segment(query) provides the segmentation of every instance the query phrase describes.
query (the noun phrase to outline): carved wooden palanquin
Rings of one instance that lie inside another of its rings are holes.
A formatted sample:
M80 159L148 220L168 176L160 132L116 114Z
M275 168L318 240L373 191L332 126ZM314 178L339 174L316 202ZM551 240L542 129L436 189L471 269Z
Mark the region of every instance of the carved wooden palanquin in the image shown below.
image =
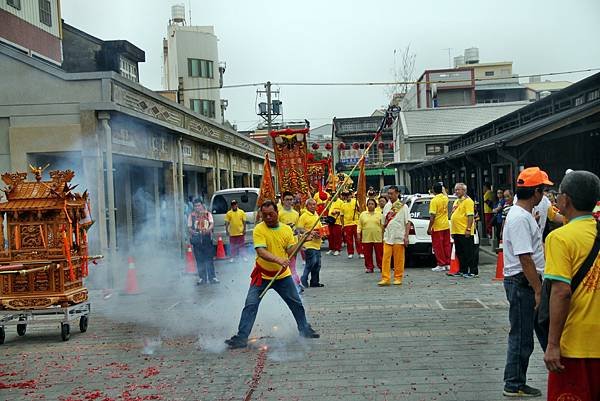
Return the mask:
M37 181L26 181L28 173L4 173L1 178L7 185L5 192L7 201L0 204L0 221L6 235L6 242L3 237L0 242L0 309L31 309L58 305L65 306L82 302L88 299L88 291L83 285L83 279L87 274L88 257L87 230L91 224L87 194L74 193L69 183L74 176L73 171L50 171L50 181L41 181L42 169L33 169Z

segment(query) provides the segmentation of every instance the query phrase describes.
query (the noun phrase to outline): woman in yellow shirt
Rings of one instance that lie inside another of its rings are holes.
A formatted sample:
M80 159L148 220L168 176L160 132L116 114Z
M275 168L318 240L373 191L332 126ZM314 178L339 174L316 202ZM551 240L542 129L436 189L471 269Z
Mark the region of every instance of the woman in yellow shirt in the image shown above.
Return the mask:
M378 203L373 199L367 199L367 211L365 211L360 214L357 228L358 235L363 247L366 273L374 273L374 268L372 255L373 249L375 252L375 256L377 265L380 271L382 267L383 243L382 233L383 229L381 219L381 212L376 212L375 210Z

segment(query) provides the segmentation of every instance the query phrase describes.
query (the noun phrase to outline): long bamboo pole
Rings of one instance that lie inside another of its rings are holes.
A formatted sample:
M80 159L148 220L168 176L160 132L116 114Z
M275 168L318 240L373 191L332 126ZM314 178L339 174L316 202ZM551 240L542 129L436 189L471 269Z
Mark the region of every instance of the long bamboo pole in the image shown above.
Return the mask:
M392 107L389 106L384 116L379 128L374 137L364 151L359 159L355 164L350 172L339 187L334 194L329 200L325 207L318 216L310 230L306 230L290 254L288 254L288 259L292 258L296 255L308 238L319 222L324 213L329 209L331 205L338 197L342 190L346 185L350 177L368 153L373 144L379 139L382 134L387 119L392 116ZM277 277L286 269L282 266L281 266L275 276L270 280L268 284L259 296L259 299L263 297L273 284Z

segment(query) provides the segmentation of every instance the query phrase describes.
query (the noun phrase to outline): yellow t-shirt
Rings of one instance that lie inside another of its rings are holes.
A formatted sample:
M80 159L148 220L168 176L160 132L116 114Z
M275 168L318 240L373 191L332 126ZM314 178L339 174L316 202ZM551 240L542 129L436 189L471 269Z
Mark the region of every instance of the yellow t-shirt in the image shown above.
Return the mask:
M344 217L344 227L348 226L357 225L360 212L357 210L356 199L352 199L347 202L342 201L341 208L341 213Z
M489 200L493 202L494 198L494 194L491 190L487 190L489 191L485 192L483 197L484 203L484 213L487 214L492 213L493 209L488 204Z
M343 202L341 199L336 199L331 205L329 209L329 215L332 216L336 217L335 225L341 225L341 209ZM337 215L334 213L338 213Z
M287 250L297 243L296 238L293 234L292 229L288 226L280 223L277 228L269 228L263 221L255 226L253 233L253 242L255 248L266 248L269 253L282 258L288 258ZM262 279L269 279L279 271L280 265L265 260L257 255L256 262L265 270L273 272L270 277L262 273ZM288 266L276 279L282 279L291 275L291 272Z
M224 221L229 223L228 234L231 236L238 236L243 235L244 231L244 223L246 220L246 215L244 211L239 208L238 207L237 211L229 210L224 217Z
M383 241L382 234L382 229L381 214L376 211L372 213L365 211L360 214L358 223L357 230L362 236L361 242L368 243L380 243Z
M455 200L453 205L453 209L451 217L451 234L460 234L464 235L466 232L468 220L468 216L474 216L474 202L469 196L464 198ZM471 227L471 234L475 233L474 232L474 227Z
M297 223L297 222L299 218L299 214L295 209L291 208L289 211L284 208L283 208L279 210L278 216L279 222L289 226L293 229Z
M562 334L560 342L561 356L572 358L600 358L600 253L590 270L571 298L569 313ZM550 279L564 282L569 284L587 257L593 245L597 232L595 219L586 216L573 219L567 224L552 231L546 238L545 247L546 260L544 277Z
M438 194L432 198L430 203L429 212L431 214L435 214L434 222L432 228L433 231L441 231L449 229L448 212L448 203L449 201L447 196L443 194Z
M300 217L297 223L297 227L305 230L306 231L313 229L313 231L317 230L318 231L321 227L318 214L305 211ZM322 241L320 238L318 238L305 242L303 246L308 249L313 249L320 250ZM318 221L315 227L313 228L315 221Z

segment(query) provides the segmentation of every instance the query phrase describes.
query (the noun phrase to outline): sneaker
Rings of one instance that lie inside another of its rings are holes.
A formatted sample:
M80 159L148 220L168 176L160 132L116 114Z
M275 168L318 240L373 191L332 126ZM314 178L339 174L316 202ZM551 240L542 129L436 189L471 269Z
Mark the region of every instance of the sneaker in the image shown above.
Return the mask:
M326 253L326 255L330 255L334 252L332 250L328 250Z
M210 284L218 284L221 282L215 277L210 280Z
M542 395L541 390L531 387L527 385L523 385L517 390L511 390L504 387L503 395L507 397L538 397Z
M382 280L377 283L378 286L389 286L391 285L390 281Z
M349 254L348 257L348 259L352 259L353 258L353 254Z
M402 280L396 279L393 281L393 285L402 285Z
M335 256L339 256L340 252L338 251L336 251L332 254Z
M321 288L325 286L325 285L321 283L316 283L318 284L310 284L310 287L317 288Z
M443 267L445 271L450 271L450 266L448 265L444 265Z
M198 279L196 283L197 287L198 286L202 285L206 283L204 279Z
M473 274L472 277L475 278L479 278L479 275L477 274Z
M436 272L446 271L445 270L445 266L436 266L436 267L431 269L431 271Z
M229 349L233 349L246 348L247 346L247 339L244 339L238 336L239 335L235 335L229 339L225 340L225 343L228 345Z
M363 258L364 260L365 256L363 254L359 254L359 258Z
M458 277L462 276L462 273L458 272L452 273L449 272L445 274L448 276L454 277Z
M465 278L473 278L474 276L473 274L469 273L466 273L462 274L462 277Z
M372 269L367 269L366 268L365 273L374 273L374 270Z
M304 337L305 338L310 338L314 339L316 338L320 338L320 336L313 328L309 326L307 329L300 331L300 336Z

